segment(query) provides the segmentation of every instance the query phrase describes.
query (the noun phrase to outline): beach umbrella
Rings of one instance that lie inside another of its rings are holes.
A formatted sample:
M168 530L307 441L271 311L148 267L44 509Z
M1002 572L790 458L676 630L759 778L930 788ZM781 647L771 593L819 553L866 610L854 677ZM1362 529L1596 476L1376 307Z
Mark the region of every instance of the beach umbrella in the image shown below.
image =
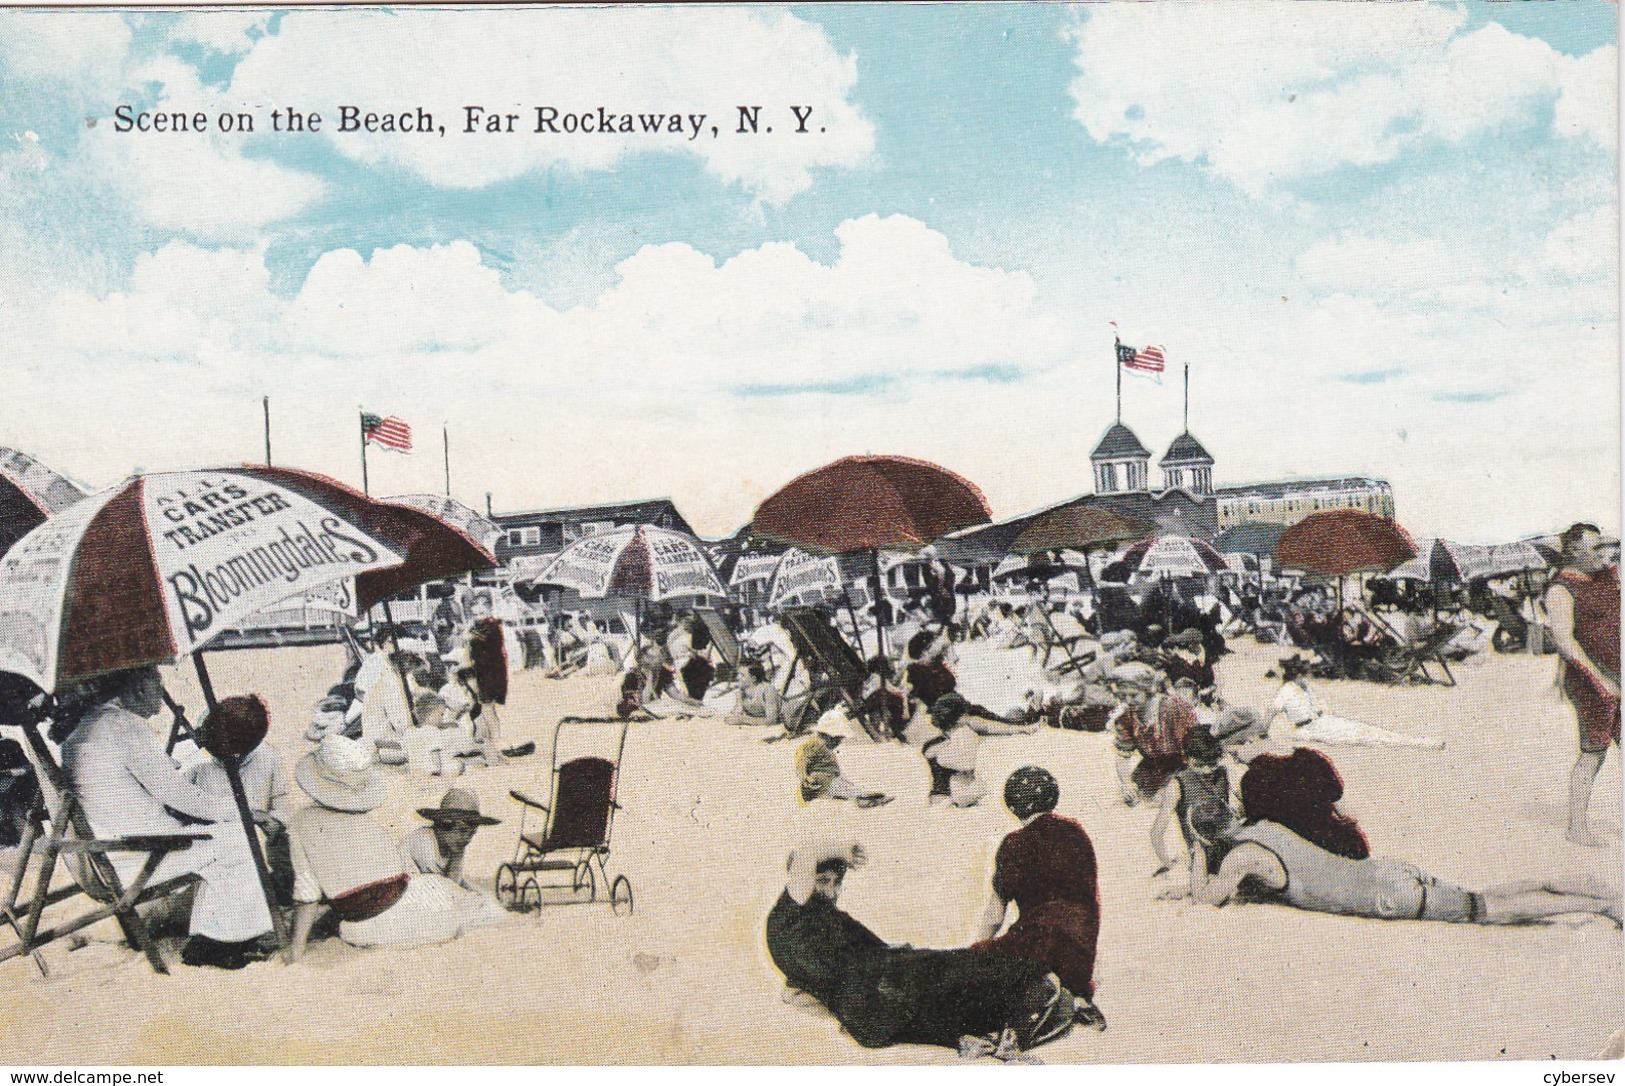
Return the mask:
M1339 577L1361 573L1386 573L1417 555L1417 547L1407 532L1390 519L1358 510L1344 509L1312 513L1283 532L1277 544L1276 557L1281 566L1317 575Z
M362 609L420 582L494 565L491 555L455 529L419 510L377 502L327 477L286 468L246 467L140 475L70 505L29 532L0 561L0 669L22 675L50 692L100 674L193 656L206 700L216 702L201 652L213 639L257 612L339 581L353 585L353 596ZM234 760L225 759L225 767L268 901L272 900L268 872Z
M416 509L429 514L453 527L488 551L493 552L503 532L499 525L470 506L446 496L435 494L411 494L384 498L383 501Z
M739 586L756 583L771 583L783 557L780 553L766 555L743 555L736 562L731 572L728 583L730 587Z
M4 554L14 544L48 517L63 511L84 497L85 492L68 480L25 454L8 448L0 448L0 554Z
M1468 582L1492 575L1491 548L1434 538L1415 539L1416 555L1393 569L1385 577L1394 580L1413 580L1433 583L1455 581Z
M1223 555L1246 554L1259 558L1273 557L1281 534L1286 530L1287 525L1250 521L1236 525L1220 534L1213 542L1214 548Z
M1144 540L1157 530L1153 523L1086 506L1062 506L1035 514L1027 518L1024 527L1008 544L1008 552L1016 554L1026 554L1107 547Z
M895 456L851 456L799 476L761 503L751 523L755 533L810 550L832 553L889 550L916 550L957 529L988 522L991 514L985 499L974 485L957 474L930 462Z
M686 534L649 525L627 525L583 537L557 554L532 583L576 590L583 599L619 598L634 601L633 653L641 643L641 620L644 601L659 602L675 599L713 596L727 599L727 592L699 542Z
M573 589L586 599L620 598L656 602L685 597L715 596L725 598L727 593L709 560L695 539L683 533L647 525L627 525L583 537L563 550L535 577L533 583Z
M489 553L456 530L420 511L371 500L334 480L291 468L244 467L138 476L77 502L28 533L0 561L0 669L26 676L48 692L105 672L175 660L203 649L215 637L255 613L330 582L354 579L356 603L362 609L421 582L495 564Z
M1536 546L1526 540L1488 546L1487 569L1486 576L1500 577L1546 569L1549 564L1546 558Z
M1229 567L1223 556L1208 543L1182 536L1166 535L1132 544L1102 575L1108 579L1126 581L1136 572L1155 578L1170 577L1200 576L1228 571Z
M989 521L992 515L985 498L974 484L946 468L924 461L896 456L849 456L797 477L762 502L752 520L754 533L824 555L869 552L874 576L881 576L880 550L915 551L950 532ZM877 626L880 650L884 651L884 624Z
M796 548L790 548L779 560L773 575L766 605L770 609L824 601L831 593L840 593L844 585L840 573L838 560L833 556L815 556Z

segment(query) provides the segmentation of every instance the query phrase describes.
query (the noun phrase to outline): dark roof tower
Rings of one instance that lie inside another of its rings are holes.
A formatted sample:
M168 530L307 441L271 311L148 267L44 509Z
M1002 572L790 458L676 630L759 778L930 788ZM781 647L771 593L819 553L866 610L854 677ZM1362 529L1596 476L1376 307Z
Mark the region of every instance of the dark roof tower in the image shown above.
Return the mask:
M1133 432L1119 421L1109 427L1091 454L1094 476L1095 494L1116 494L1148 491L1150 451Z

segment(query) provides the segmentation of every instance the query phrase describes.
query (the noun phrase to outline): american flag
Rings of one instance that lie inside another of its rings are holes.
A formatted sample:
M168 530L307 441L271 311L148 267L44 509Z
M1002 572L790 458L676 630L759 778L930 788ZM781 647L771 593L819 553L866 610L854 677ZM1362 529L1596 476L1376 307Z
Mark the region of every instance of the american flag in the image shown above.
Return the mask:
M1161 347L1147 346L1128 356L1123 357L1123 365L1127 369L1147 374L1161 374L1165 368L1164 356Z
M363 414L363 429L366 440L379 444L386 448L401 452L410 452L412 448L411 426L397 416L382 417L372 414Z

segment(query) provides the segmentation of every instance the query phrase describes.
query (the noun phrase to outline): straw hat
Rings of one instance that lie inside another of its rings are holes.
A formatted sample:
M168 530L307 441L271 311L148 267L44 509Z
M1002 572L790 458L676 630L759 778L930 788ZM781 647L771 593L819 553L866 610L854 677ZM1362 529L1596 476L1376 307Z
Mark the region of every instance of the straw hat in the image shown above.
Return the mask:
M305 792L320 805L337 811L360 813L371 811L382 803L387 794L387 783L377 769L375 748L369 743L363 743L338 734L330 734L322 739L314 751L302 758L295 770L296 781Z
M478 796L471 790L459 787L448 789L442 798L438 807L416 809L419 815L438 825L446 823L457 822L482 826L499 824L501 820L481 814Z

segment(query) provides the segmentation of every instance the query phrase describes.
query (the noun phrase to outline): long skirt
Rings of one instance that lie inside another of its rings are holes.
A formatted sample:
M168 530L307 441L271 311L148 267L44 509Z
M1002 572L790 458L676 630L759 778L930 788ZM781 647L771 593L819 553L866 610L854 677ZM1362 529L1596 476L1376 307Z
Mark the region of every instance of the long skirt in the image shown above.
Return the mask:
M382 914L364 921L345 921L340 924L340 938L346 943L359 947L409 947L444 943L473 928L503 921L509 916L494 899L462 887L439 875L412 875L402 897Z
M956 1047L961 1036L998 1034L1005 1026L1019 1026L1036 987L1042 985L1047 969L1029 960L972 949L938 950L903 948L880 953L862 967L852 970L836 995L833 1012L856 1041L867 1048L910 1043Z

